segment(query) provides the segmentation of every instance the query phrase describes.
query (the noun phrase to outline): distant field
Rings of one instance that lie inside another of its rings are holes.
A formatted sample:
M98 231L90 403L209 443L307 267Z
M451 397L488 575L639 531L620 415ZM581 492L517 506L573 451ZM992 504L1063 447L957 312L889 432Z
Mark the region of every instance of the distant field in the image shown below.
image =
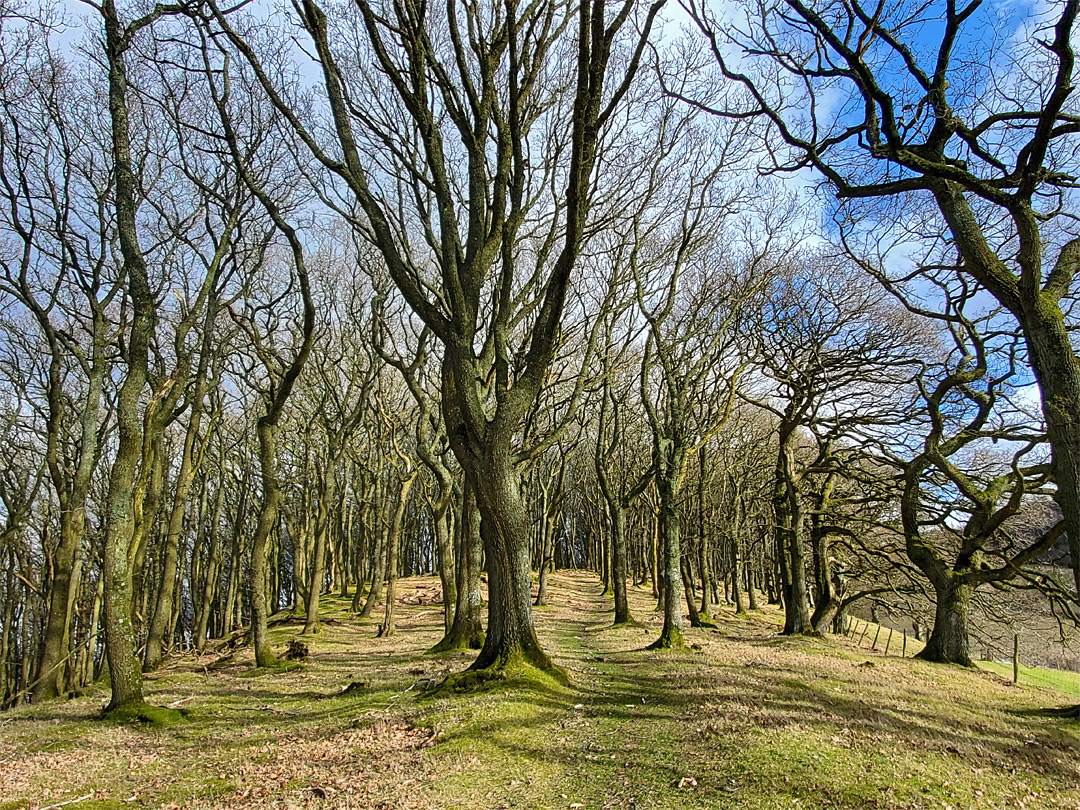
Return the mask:
M1056 690L1072 698L1080 704L1080 673L1020 665L1019 670L1019 681L1020 685L1037 687ZM979 661L979 666L1010 680L1014 677L1012 664L993 661Z

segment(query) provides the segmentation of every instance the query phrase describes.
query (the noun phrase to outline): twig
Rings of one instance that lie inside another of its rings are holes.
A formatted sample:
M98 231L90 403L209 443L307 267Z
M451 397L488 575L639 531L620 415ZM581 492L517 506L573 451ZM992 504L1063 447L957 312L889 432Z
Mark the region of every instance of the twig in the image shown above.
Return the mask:
M393 704L407 693L411 691L420 683L420 679L417 679L411 686L399 693L393 696L386 705L388 707L392 706Z
M95 791L91 790L91 792L83 796L56 804L41 808L39 810L55 810L58 808L82 802L87 800L93 797Z

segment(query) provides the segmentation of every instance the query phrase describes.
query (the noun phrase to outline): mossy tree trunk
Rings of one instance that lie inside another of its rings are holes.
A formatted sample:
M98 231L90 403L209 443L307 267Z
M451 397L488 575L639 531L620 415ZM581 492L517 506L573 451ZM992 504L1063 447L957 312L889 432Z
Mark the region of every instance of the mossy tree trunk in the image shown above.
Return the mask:
M781 569L785 618L783 633L787 635L812 634L814 630L811 621L805 554L805 521L795 459L796 424L791 420L781 421L775 471L775 485L773 501L776 546ZM795 406L789 406L788 413L793 410Z
M143 706L142 673L136 656L130 552L134 526L133 496L136 473L143 447L143 422L139 403L147 381L149 347L155 324L155 300L149 284L146 262L138 238L137 224L139 188L133 169L127 97L129 85L124 56L137 32L165 12L159 10L128 27L122 26L113 0L105 0L100 8L104 25L104 45L108 76L108 101L111 129L116 226L131 308L125 360L127 368L116 396L117 448L109 479L104 519L105 533L102 561L105 643L110 675L111 695L108 710L131 709Z
M64 662L69 653L72 613L80 578L75 575L77 554L84 534L86 521L86 504L98 458L98 435L101 399L106 365L104 355L104 320L95 306L93 314L93 345L87 390L80 419L80 433L78 459L70 483L59 453L60 431L64 408L58 342L50 362L48 385L49 418L47 430L46 461L59 506L59 543L53 554L53 573L37 671L37 679L30 698L35 703L58 697ZM48 325L47 335L52 329L44 311L38 318Z
M654 648L671 648L683 646L682 617L683 586L681 570L682 555L680 540L680 521L678 509L685 471L686 449L680 441L658 436L654 440L655 483L658 496L658 522L660 541L660 564L662 572L660 601L663 609L664 619L660 637L650 646Z
M974 666L970 653L968 626L969 601L973 589L960 578L950 576L935 584L935 622L925 647L916 657L923 660L940 663L951 663L969 667Z

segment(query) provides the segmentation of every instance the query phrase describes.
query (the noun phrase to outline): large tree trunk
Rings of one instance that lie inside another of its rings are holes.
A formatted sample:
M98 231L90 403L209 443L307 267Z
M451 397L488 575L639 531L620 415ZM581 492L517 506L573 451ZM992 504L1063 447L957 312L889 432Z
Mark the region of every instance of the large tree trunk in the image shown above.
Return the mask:
M827 532L815 530L812 540L814 559L817 599L811 619L811 623L814 630L819 633L824 632L830 625L839 610L840 602L833 588L833 577L832 568L829 558L829 547Z
M1061 509L1070 546L1076 594L1080 594L1080 364L1062 313L1057 304L1047 300L1047 296L1037 293L1031 302L1026 301L1023 322L1025 339L1032 368L1039 383L1043 410L1052 451L1052 462L1056 488L1055 499Z
M104 622L112 695L107 710L137 709L143 704L142 675L135 653L135 635L132 617L131 571L129 555L133 531L133 486L143 441L143 425L139 410L140 397L147 380L148 352L155 319L153 294L149 285L146 265L137 237L137 183L132 170L124 52L131 43L118 18L113 0L105 0L102 7L109 78L109 103L115 183L116 221L131 307L127 352L127 371L116 397L118 443L107 494L102 568L104 580Z
M489 574L489 597L488 626L484 645L470 670L501 669L521 662L549 672L556 669L540 645L535 632L532 613L529 535L525 518L526 512L519 488L519 477L509 456L509 442L492 442L489 455L479 464L472 460L473 484L481 517L481 532Z
M816 508L812 516L811 542L815 580L816 601L811 623L816 632L824 632L833 620L839 608L839 601L833 587L833 574L830 556L829 532L826 527L828 510L835 484L836 472L830 472L823 484Z
M936 605L934 626L925 648L916 657L923 660L941 663L952 663L970 667L974 665L971 659L967 624L968 606L972 588L957 577L952 576L942 583L935 583Z

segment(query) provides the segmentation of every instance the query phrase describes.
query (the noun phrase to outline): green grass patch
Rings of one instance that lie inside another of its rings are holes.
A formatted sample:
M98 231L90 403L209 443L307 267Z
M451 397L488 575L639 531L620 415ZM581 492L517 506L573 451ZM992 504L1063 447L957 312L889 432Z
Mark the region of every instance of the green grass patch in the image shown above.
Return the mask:
M1080 673L1062 670L1026 666L1021 664L1019 668L1019 684L1057 691L1080 702ZM981 660L977 665L1011 681L1013 677L1013 667L1011 663Z

